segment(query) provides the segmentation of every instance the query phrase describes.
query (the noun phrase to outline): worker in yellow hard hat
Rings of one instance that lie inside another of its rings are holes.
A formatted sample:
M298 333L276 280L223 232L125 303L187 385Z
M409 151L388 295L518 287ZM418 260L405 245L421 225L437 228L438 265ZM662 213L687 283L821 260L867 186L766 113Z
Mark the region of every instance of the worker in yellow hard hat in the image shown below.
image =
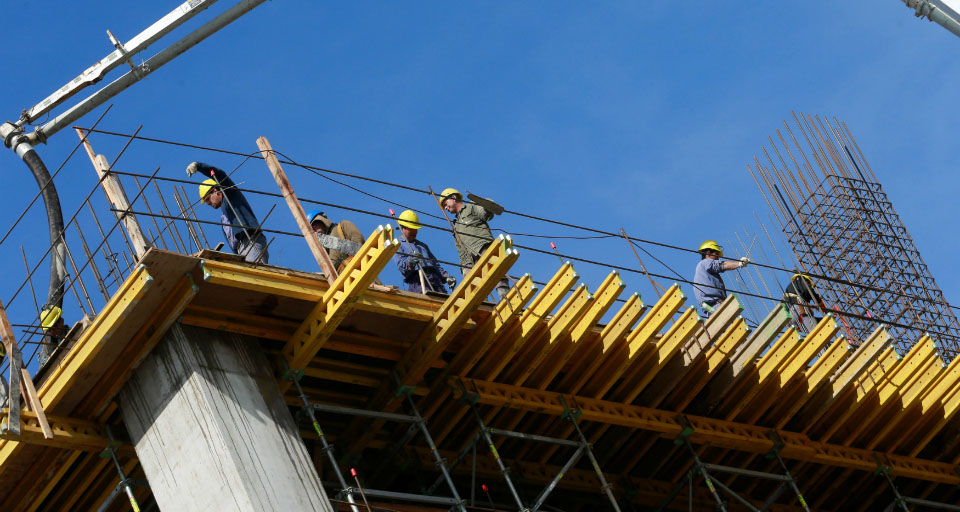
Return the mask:
M247 262L268 263L269 256L267 250L265 237L260 228L260 224L245 197L232 180L223 170L201 162L192 162L187 166L186 173L191 177L197 173L209 177L199 184L199 194L201 201L215 209L219 209L221 214L221 224L229 247L237 254L242 255Z
M815 292L813 280L806 274L797 273L793 275L790 282L784 290L782 303L787 306L795 326L800 333L810 333L819 322L815 314L815 309L809 304L822 303L822 298Z
M406 285L408 291L419 293L430 291L445 293L444 283L448 286L451 292L455 287L457 280L445 270L441 266L427 244L417 238L418 232L423 227L416 212L407 209L399 215L397 219L402 237L400 250L395 254L394 259Z
M463 202L463 196L458 189L450 188L445 188L440 195L442 207L448 212L455 215L453 221L454 238L459 257L462 270L464 274L471 268L493 241L493 237L488 222L496 215L479 204ZM496 290L501 300L509 290L509 281L504 277L497 286Z
M696 267L693 286L696 299L706 317L710 316L716 306L726 298L726 287L720 274L726 271L744 267L750 263L750 258L744 257L737 261L719 261L723 254L723 249L715 240L706 240L700 246L698 250L702 258Z

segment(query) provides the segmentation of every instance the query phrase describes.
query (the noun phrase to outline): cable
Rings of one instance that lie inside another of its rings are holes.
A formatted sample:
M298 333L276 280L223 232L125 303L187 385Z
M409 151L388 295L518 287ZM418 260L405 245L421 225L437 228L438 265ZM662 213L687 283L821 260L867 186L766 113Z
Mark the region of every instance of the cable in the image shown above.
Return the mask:
M941 304L951 309L960 310L960 306L955 306L945 302L941 303L921 297L897 293L881 288L822 275L807 273L811 277L871 291L878 293L898 296L916 301L927 302L933 304ZM329 169L297 163L292 161L282 161L282 163L291 165L309 170L319 175L317 171L329 173L402 189L425 194L430 192L410 186ZM621 236L618 234L598 229L555 220L506 209L506 213L534 220L613 237ZM132 137L138 139L146 141L191 148L238 156L250 157L250 154L233 151L136 135ZM696 250L665 243L633 237L629 237L631 241L643 243L685 252L699 254ZM795 269L783 268L758 262L751 262L758 267L791 273L795 273ZM132 135L102 130L88 129L93 132L117 136L130 137ZM363 192L366 194L392 204L397 204L381 197ZM411 208L416 211L435 218L440 218L432 214ZM316 204L329 204L316 201L311 201ZM257 158L262 159L262 156L251 156ZM351 208L344 208L352 210L357 211Z

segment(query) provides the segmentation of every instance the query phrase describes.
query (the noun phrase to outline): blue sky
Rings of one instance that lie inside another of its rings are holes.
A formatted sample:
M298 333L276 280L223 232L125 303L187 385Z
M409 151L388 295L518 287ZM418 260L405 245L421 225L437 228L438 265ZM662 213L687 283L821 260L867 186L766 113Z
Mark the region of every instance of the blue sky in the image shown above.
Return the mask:
M957 189L955 138L960 120L954 111L959 39L937 25L919 20L899 0L778 2L738 9L719 2L340 2L272 0L118 96L100 128L130 134L142 123L141 135L253 153L258 135L296 161L423 188L452 186L494 198L511 210L611 231L624 227L632 236L695 249L707 237L727 242L738 231L760 232L755 213L772 232L778 230L746 167L792 110L841 119L847 123L949 302L960 303L960 282L949 267L948 250L957 245L958 229L951 206ZM95 3L7 1L0 27L13 48L0 54L4 71L3 120L11 120L111 51L106 28L124 42L178 5L173 1L138 3L103 1ZM563 253L636 269L636 260L623 240L566 240L586 233L505 215L492 224L509 232L548 235L546 239L517 236L518 243L545 249L552 238ZM242 158L137 141L122 156L116 169L182 179L185 164L197 159L231 170ZM5 271L0 298L7 303L24 278L21 244L32 263L47 248L46 222L42 208L35 206L0 249ZM12 223L38 189L26 167L9 151L0 158L0 216ZM362 195L297 168L286 169L300 196L384 213L392 205ZM79 152L56 180L68 218L97 180L85 154ZM315 266L303 241L283 239L271 246L272 263L310 271ZM389 201L440 213L427 196L349 181ZM263 161L245 162L233 177L247 188L276 191ZM72 130L64 130L37 150L54 170L78 141ZM512 273L529 272L545 282L559 266L556 258L525 251ZM698 258L690 253L648 246L648 250L688 279ZM421 236L443 260L457 260L449 235L425 229ZM9 306L13 323L30 323L35 311L25 291ZM333 219L350 218L366 233L384 220L327 207ZM640 292L649 304L657 298L643 275L624 274L627 290ZM96 150L113 160L124 141L99 134L91 139ZM297 230L282 202L265 224L272 229ZM610 269L577 263L584 282L593 290ZM39 295L46 294L46 266L34 280ZM650 271L671 276L672 271L644 256ZM253 197L254 209L264 214L274 201ZM204 21L231 4L224 0L199 17ZM99 191L94 196L103 220L109 214ZM102 107L76 124L91 126ZM213 210L202 208L200 218L217 220ZM394 270L387 268L383 280L398 282ZM158 44L137 57L144 60L161 48Z

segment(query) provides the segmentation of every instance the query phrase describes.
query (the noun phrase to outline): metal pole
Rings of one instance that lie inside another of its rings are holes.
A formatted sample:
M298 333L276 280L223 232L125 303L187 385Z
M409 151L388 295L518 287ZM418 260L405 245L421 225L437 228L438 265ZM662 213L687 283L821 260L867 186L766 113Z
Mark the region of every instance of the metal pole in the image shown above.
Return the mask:
M410 393L406 392L405 397L416 419L416 423L419 427L434 457L437 466L441 471L457 503L458 509L462 512L466 512L465 508L447 468L445 464L445 460L441 457L435 444L426 426L426 422L417 409ZM396 380L400 381L399 377L395 376Z
M287 370L290 374L289 379L294 383L303 404L303 408L307 413L311 421L315 431L318 435L324 451L327 455L341 488L345 494L353 512L359 512L350 487L347 483L340 469L333 452L333 446L328 443L323 431L318 422L314 413L314 408L307 398L301 386L300 386L298 377L288 368Z
M620 508L612 492L611 486L607 481L601 470L597 461L589 445L589 442L578 425L574 411L569 408L564 397L562 395L560 399L565 411L564 415L570 420L581 441L586 448L586 453L597 476L602 485L602 489L607 496L615 511L620 512Z
M503 476L512 495L517 505L519 510L526 510L512 481L509 475L509 468L506 467L499 454L476 407L476 403L471 403L470 407L480 427L480 432L488 446L499 468L500 472Z
M544 502L562 478L570 469L582 456L584 451L588 446L585 444L581 444L575 452L550 483L541 493L531 510L537 512Z
M114 447L115 441L109 426L108 424L105 428L109 441L109 444L106 450L113 462L121 478L121 482L129 500L132 508L136 512L141 512L137 501L133 493L130 481L125 474L116 456Z

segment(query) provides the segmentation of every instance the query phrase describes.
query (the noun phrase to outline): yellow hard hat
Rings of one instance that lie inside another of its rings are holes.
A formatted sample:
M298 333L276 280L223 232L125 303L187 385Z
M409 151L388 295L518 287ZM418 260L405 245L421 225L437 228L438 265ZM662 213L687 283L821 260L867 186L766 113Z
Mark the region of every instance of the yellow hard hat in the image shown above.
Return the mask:
M791 280L795 280L798 278L802 278L806 280L811 283L813 282L811 278L807 275L805 274L797 273L792 276Z
M706 250L713 250L718 252L722 257L723 253L723 248L716 241L712 240L706 240L699 246L698 252L702 252Z
M199 192L201 200L205 199L206 196L211 192L213 188L217 186L217 182L213 179L205 179L199 186Z
M461 198L462 200L462 195L457 189L451 188L447 188L442 191L440 195L443 200L454 194L456 194L460 200Z
M398 225L412 229L417 230L422 228L422 224L419 223L418 215L414 211L410 210L406 210L398 216Z
M58 306L45 305L41 313L41 317L40 317L42 329L46 331L55 325L61 317L62 311Z

